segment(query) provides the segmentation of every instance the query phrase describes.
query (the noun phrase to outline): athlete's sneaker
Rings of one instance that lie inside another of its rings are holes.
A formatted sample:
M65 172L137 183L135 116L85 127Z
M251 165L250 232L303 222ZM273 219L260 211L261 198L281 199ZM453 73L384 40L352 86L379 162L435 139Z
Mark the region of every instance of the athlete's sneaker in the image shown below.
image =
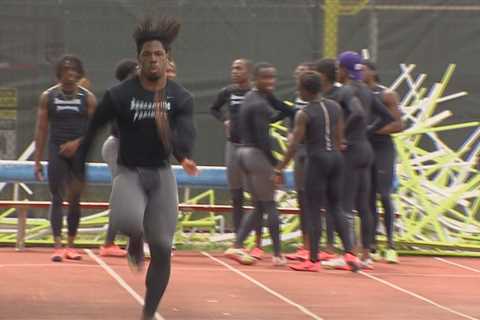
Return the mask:
M325 261L333 259L336 257L336 254L330 253L325 251L321 251L323 252L318 253L318 260L321 261Z
M325 261L321 261L321 266L327 269L338 269L342 270L348 266L346 262L343 257L338 257Z
M314 272L318 272L320 268L320 262L313 262L309 260L308 260L295 264L289 265L289 268L295 271L301 271Z
M357 272L360 268L361 264L360 261L357 256L354 255L350 253L346 253L344 256L344 259L347 264L350 268L350 271L355 272Z
M307 250L302 247L303 248L299 248L295 253L285 255L285 256L288 260L299 261L304 261L309 259L309 251Z
M373 270L373 265L374 263L372 259L370 258L366 258L368 259L361 260L360 266L362 270Z
M174 256L177 249L176 250L176 246L177 245L173 244L171 250L171 257L173 257Z
M132 240L132 238L130 238L127 248L127 256L128 262L130 269L134 272L142 272L144 269L145 261L144 254L143 241L142 239L138 240Z
M398 256L397 252L393 249L387 249L385 252L385 259L387 263L390 263L394 264L398 263Z
M258 260L261 260L264 254L264 250L262 248L256 247L252 249L249 254L253 257Z
M256 261L257 260L242 249L236 248L228 248L224 253L225 257L226 257L235 261L243 265L251 265L255 263Z
M61 248L56 248L51 256L51 260L54 262L62 262L62 261L65 256L65 249Z
M287 261L285 257L281 256L273 256L272 258L272 262L273 266L285 266L287 265Z
M118 245L113 244L111 245L105 245L100 247L100 256L107 257L124 257L127 255L127 251L119 247Z
M66 248L65 251L65 258L71 260L81 260L82 258L82 257L78 252L76 249L72 248Z
M151 255L149 245L146 243L144 243L143 246L144 254L144 258L147 259L151 259Z
M376 262L381 261L383 257L382 257L381 253L377 250L378 251L372 252L371 251L370 256L372 260Z

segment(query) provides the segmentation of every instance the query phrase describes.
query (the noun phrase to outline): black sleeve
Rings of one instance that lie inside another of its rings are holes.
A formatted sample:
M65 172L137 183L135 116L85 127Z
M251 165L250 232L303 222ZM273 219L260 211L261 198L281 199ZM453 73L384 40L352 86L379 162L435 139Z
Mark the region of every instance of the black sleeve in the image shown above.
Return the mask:
M359 99L353 95L347 94L341 103L341 107L345 109L345 116L344 131L349 133L351 125L357 121L360 118L364 117L364 110Z
M394 121L393 117L390 113L387 107L382 103L377 95L372 94L372 118L375 119L372 123L368 125L367 130L367 134L372 134L386 125Z
M273 95L271 95L267 97L267 98L270 104L274 109L278 111L278 112L275 116L270 119L270 122L273 123L280 121L287 117L291 120L293 121L296 112L295 109L289 106L284 102L280 100Z
M211 106L210 107L210 112L214 117L220 121L224 122L227 119L225 111L221 109L228 101L228 93L227 88L223 88L218 94L215 100Z
M177 114L175 116L173 124L173 154L179 163L186 158L191 158L193 150L196 133L193 117L193 98L190 96L182 103Z
M113 102L110 91L107 91L98 105L90 122L89 123L87 131L82 141L78 152L80 152L79 157L79 161L80 169L79 171L83 178L85 171L85 163L90 149L94 141L96 135L100 129L113 119L114 119L115 115Z
M264 106L262 112L255 116L253 120L254 124L256 138L255 139L257 142L259 147L264 153L273 166L275 166L278 164L278 160L274 156L272 152L272 146L270 137L269 132L269 127L270 113L267 106Z

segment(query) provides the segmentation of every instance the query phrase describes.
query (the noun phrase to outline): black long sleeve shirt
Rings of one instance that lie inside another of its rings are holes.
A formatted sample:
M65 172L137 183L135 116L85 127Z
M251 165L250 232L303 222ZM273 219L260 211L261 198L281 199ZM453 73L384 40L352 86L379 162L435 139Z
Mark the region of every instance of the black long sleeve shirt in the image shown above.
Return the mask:
M344 113L345 121L345 138L349 144L362 140L367 139L367 136L394 120L393 116L389 112L388 110L373 94L366 85L358 81L354 81L349 84L339 87L335 86L328 93L324 94L325 98L334 100L339 103Z
M213 116L217 119L222 122L229 120L229 130L228 137L229 141L236 143L240 143L240 136L239 131L240 131L238 119L239 115L239 111L243 103L245 95L250 89L250 88L245 89L236 87L235 85L231 85L224 88L218 93L214 102L210 107L210 111ZM228 112L222 109L224 105L228 105Z
M162 107L166 112L170 129L168 146L164 145L160 137L155 119L154 92L143 89L138 77L134 77L113 87L106 92L98 106L82 143L83 162L99 129L114 119L118 125L120 140L118 163L128 167L163 167L169 163L169 157L172 152L180 163L184 158L191 158L195 137L195 129L193 119L193 99L191 94L184 88L173 81L168 80L165 89L165 103Z
M263 151L265 155L274 167L278 163L272 152L272 145L269 130L270 121L272 117L272 108L266 96L261 93L257 90L251 90L245 97L239 116L240 126L240 135L242 144L255 147Z

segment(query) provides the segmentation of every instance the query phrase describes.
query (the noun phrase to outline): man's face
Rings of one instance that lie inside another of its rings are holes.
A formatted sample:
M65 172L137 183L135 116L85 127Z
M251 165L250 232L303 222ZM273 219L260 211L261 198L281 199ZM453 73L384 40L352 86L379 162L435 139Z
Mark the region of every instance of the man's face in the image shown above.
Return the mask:
M151 81L156 81L160 79L165 76L167 64L167 55L165 50L161 42L157 40L153 40L144 43L142 49L139 54L138 58L140 69L141 74L146 78Z
M341 83L345 83L348 77L348 73L344 66L340 66L342 65L337 65L336 72L337 70L336 75L337 81Z
M236 60L232 63L231 70L231 79L233 83L243 83L247 81L248 81L249 76L249 72L246 64L245 61L241 60Z
M367 83L375 80L376 71L369 68L368 66L364 65L363 66L363 71L362 69L363 77L364 82L368 82Z
M256 76L255 83L256 83L256 87L259 91L267 93L273 93L274 90L276 85L276 69L273 67L269 67L267 68L263 68L259 70Z
M306 71L310 70L304 65L300 65L296 67L294 71L293 76L296 82L298 82L300 75Z

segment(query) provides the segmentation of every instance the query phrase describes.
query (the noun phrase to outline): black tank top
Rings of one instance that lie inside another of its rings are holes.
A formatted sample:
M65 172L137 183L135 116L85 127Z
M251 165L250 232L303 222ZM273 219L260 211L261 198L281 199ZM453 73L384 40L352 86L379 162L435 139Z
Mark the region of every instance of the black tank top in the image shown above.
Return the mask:
M86 131L88 123L87 100L87 91L80 87L75 95L68 97L62 92L61 87L57 85L48 90L48 104L49 134L49 141L56 145L60 145L68 141L76 139L84 135Z
M305 143L308 156L313 156L321 154L323 152L337 151L336 144L336 137L335 135L337 122L341 111L340 106L332 100L324 99L309 102L309 104L302 110L307 114L308 118L305 137Z

